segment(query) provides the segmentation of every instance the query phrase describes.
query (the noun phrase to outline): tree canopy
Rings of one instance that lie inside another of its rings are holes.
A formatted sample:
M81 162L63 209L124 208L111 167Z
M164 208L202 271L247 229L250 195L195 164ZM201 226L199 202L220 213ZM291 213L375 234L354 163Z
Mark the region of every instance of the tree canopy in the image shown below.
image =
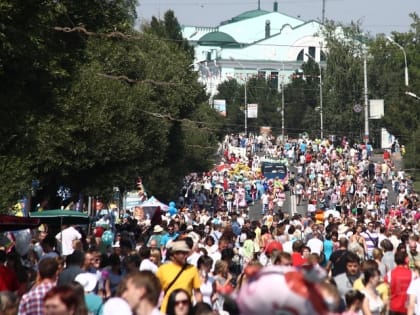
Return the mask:
M182 176L192 171L209 169L213 160L201 158L216 150L217 138L209 129L203 127L206 121L215 121L217 115L209 109L203 87L197 82L197 75L188 67L192 62L191 50L185 43L167 40L179 36L179 32L159 34L151 24L149 32L134 31L135 1L116 1L71 1L49 2L3 1L0 7L0 15L8 18L1 27L0 78L3 87L1 91L0 162L2 184L0 203L4 211L23 196L32 195L34 204L47 200L47 207L57 207L64 201L56 195L59 187L68 187L76 200L80 194L106 198L112 194L113 187L119 187L120 191L133 190L138 176L142 177L147 189L157 196L166 199L176 196ZM173 14L168 13L165 22L172 23L168 30L178 23ZM33 188L33 181L40 184Z

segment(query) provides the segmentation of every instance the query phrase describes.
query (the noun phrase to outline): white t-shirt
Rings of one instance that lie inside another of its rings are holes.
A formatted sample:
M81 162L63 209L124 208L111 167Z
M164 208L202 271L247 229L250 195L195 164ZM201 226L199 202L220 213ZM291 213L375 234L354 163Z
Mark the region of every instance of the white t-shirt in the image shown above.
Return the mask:
M415 295L416 297L416 301L414 313L416 314L420 314L420 278L418 278L416 279L411 281L411 282L407 290L407 294L410 295Z
M312 238L307 242L307 246L311 249L311 253L317 253L319 256L323 248L323 242L319 239L315 237L313 238Z
M56 238L61 244L62 251L62 255L66 256L72 254L74 250L73 245L73 241L76 240L81 239L81 235L74 227L70 226L57 234Z

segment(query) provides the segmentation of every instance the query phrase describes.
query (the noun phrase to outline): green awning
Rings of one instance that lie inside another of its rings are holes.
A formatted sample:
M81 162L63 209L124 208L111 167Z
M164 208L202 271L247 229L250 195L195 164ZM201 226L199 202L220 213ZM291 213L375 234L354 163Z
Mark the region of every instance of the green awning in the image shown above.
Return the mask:
M44 210L40 212L31 212L29 217L40 219L40 223L50 225L59 226L65 224L65 225L74 224L90 224L90 218L88 214L76 211L56 209L54 210Z

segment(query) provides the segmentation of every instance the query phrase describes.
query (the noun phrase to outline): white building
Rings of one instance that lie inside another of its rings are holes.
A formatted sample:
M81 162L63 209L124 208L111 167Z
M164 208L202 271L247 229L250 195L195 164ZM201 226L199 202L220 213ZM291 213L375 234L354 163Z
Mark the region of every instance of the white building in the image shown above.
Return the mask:
M195 47L195 65L200 74L200 81L206 85L206 89L211 99L217 94L217 87L221 82L234 78L243 83L246 77L261 76L273 78L279 78L278 83L287 83L291 74L301 67L302 62L307 61L309 55L314 57L317 62L325 60L322 51L323 41L321 31L322 25L316 21L303 21L297 18L278 12L278 4L275 0L272 12L259 9L245 12L227 21L221 22L218 27L195 26L183 26L182 32L184 37Z

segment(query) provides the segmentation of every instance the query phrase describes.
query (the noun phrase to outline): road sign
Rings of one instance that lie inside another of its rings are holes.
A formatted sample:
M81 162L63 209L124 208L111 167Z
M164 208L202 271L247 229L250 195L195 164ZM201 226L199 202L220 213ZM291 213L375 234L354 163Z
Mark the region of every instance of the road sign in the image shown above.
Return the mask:
M359 113L361 112L363 108L360 104L355 104L353 108L354 112Z

